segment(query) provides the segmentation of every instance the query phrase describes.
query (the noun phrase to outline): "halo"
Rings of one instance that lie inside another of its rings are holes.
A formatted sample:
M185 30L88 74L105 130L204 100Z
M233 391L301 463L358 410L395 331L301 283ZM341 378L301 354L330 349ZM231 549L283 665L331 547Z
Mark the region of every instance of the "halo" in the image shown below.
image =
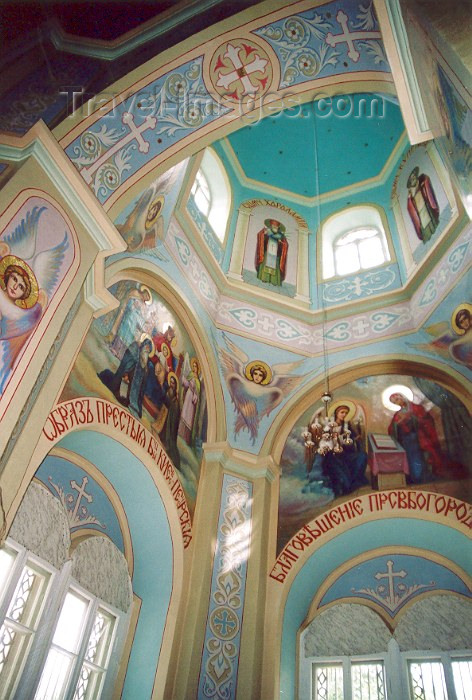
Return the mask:
M169 371L167 377L168 375L168 383L170 386L170 380L173 376L176 381L177 393L179 389L179 380L175 372L171 371Z
M408 177L407 182L407 187L411 187L410 183L411 177L414 174L417 179L418 179L419 173L419 167L417 166L415 166Z
M199 373L201 370L200 362L196 356L193 356L190 360L190 366L192 369L192 365L194 361L197 363Z
M330 407L328 411L328 416L333 418L336 410L340 406L346 406L349 410L346 416L345 421L349 421L353 419L355 415L357 410L356 405L351 401L346 399L342 399L333 403Z
M140 347L142 343L147 339L151 342L152 347L151 351L149 355L149 358L153 357L155 353L155 348L154 343L150 335L146 333L142 333L140 337L139 343Z
M456 317L459 311L464 310L468 311L472 318L472 305L468 303L464 302L457 306L453 312L451 318L451 324L454 331L459 335L464 335L466 331L458 326L456 321Z
M150 305L152 302L152 294L150 289L147 285L141 284L140 283L139 291L142 292L147 292L149 296L149 299L143 303L145 303L145 305Z
M6 284L4 278L7 267L14 265L24 270L28 276L31 286L31 291L29 295L26 299L18 299L13 303L20 308L27 309L32 307L37 303L39 294L39 285L33 271L26 262L14 255L5 255L0 262L0 284L3 290L6 291Z
M148 208L145 223L145 229L148 230L152 227L162 211L164 203L164 196L159 196L151 202ZM157 211L149 219L149 212L155 207L157 207Z
M163 352L163 348L166 347L168 351L168 356L172 356L172 353L170 349L169 344L164 341L163 341L161 345L161 351L164 356L165 356Z
M269 228L271 227L271 222L273 221L277 222L279 226L279 231L280 229L281 233L285 233L286 229L286 228L281 222L276 219L270 218L269 218L264 221L265 226Z
M405 385L395 384L396 385L391 385L384 389L382 393L382 402L385 408L393 412L400 410L400 406L395 404L390 401L390 396L395 393L399 393L404 395L409 401L413 401L414 396L411 388Z
M254 360L247 364L245 370L245 375L248 380L254 381L251 375L251 370L256 367L262 368L266 372L266 376L261 383L261 385L266 385L270 383L272 379L273 375L272 371L269 365L262 361L258 360Z

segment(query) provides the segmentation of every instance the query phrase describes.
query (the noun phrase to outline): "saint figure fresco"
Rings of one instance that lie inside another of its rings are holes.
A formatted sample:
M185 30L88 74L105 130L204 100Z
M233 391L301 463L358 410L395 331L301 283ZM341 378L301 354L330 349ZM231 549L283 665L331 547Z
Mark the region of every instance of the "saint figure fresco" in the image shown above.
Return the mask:
M368 484L365 474L367 463L367 454L365 450L365 440L359 419L356 428L352 422L357 410L353 403L347 400L338 402L331 407L330 415L331 421L330 425L331 431L322 432L321 438L313 448L307 450L307 467L308 485L303 488L305 493L310 491L314 482L330 489L336 497L348 494L357 489ZM324 409L319 409L310 422L308 430L315 429L317 415ZM333 436L337 444L333 444Z
M431 237L435 231L438 225L440 212L436 197L429 176L419 172L419 167L415 167L410 174L407 181L408 195L407 208L416 233L419 239L426 243Z
M255 262L258 280L277 286L281 286L286 274L287 255L289 246L285 233L285 226L275 219L267 219L264 221L265 227L258 232L257 236L256 253Z

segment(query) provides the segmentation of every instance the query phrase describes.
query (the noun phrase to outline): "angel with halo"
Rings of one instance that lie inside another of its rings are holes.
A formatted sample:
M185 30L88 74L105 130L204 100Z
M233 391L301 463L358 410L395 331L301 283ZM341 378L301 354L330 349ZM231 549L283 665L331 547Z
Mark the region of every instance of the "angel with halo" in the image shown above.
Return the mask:
M272 368L266 363L260 360L249 361L249 357L224 334L224 339L228 350L219 347L219 354L224 377L234 406L237 413L234 429L235 437L242 430L248 430L253 446L258 435L259 424L263 417L268 415L302 382L303 376L290 376L290 372L300 365L304 360L288 363L276 364Z
M11 234L5 236L0 242L0 396L2 395L11 375L16 361L25 343L40 321L48 302L61 280L60 273L63 259L69 244L67 231L60 243L50 248L37 250L38 244L38 222L45 207L34 207L26 216Z

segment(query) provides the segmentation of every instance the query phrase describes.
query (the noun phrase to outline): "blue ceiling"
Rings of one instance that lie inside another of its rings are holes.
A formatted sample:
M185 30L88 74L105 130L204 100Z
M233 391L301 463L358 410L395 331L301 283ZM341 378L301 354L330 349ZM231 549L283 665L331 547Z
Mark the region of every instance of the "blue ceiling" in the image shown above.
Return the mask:
M399 106L389 96L368 94L352 94L304 104L264 118L233 133L227 139L235 153L245 174L249 178L299 195L311 197L348 186L378 175L405 129ZM372 106L372 100L377 100L376 106Z

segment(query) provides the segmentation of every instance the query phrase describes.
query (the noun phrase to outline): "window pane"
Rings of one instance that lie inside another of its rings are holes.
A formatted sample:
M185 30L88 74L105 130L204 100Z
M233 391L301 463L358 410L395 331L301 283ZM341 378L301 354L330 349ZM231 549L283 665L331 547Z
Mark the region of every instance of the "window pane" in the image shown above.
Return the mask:
M336 245L341 245L370 238L374 236L378 235L379 231L375 228L366 228L364 229L358 229L351 231L347 233L341 237L336 241Z
M361 263L361 267L365 269L379 265L381 265L385 260L384 252L379 238L374 238L359 242L359 254Z
M201 189L197 189L197 190L194 196L195 198L195 203L198 208L205 216L208 214L210 203L208 199L205 196Z
M65 653L55 649L50 649L37 691L35 695L35 700L63 700L72 665L73 659Z
M452 667L455 689L457 697L457 700L469 700L472 696L472 660L462 660L460 661L452 661Z
M353 243L340 246L335 248L335 256L336 274L343 275L354 272L360 268L357 245Z
M10 573L14 563L16 557L16 553L6 548L2 548L0 551L0 601L2 598L4 589L7 584Z
M105 667L115 622L115 618L110 614L103 610L99 610L96 615L89 640L85 657L85 660L93 663L99 666Z
M353 664L351 668L352 696L354 700L385 700L386 695L385 692L384 671L382 663L368 663L364 664Z
M409 662L410 686L414 700L447 700L447 695L443 667L441 662L437 661L430 662Z
M314 700L344 700L343 683L343 672L341 664L317 665L314 668L313 689L314 687Z
M88 607L88 601L74 593L68 592L65 599L53 639L54 644L70 652L76 652L79 643L84 622Z
M84 664L80 674L73 700L94 700L99 697L103 678L104 678L104 672L97 671Z

